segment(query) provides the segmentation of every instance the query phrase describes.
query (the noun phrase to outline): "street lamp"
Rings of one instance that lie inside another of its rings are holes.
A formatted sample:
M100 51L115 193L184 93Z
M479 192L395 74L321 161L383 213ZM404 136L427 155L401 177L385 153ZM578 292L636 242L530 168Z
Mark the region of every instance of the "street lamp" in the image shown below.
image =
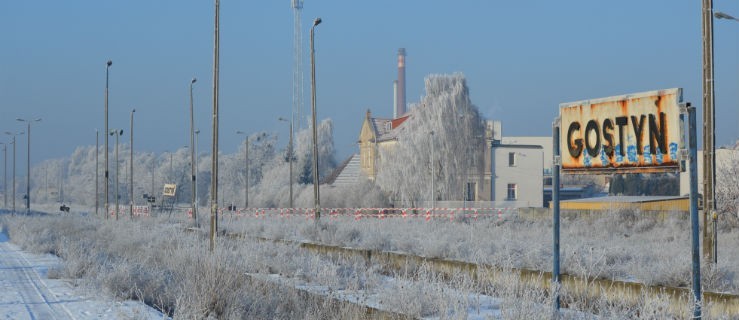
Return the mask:
M236 131L236 134L241 134L245 135L245 166L246 170L245 177L245 207L244 205L245 211L248 207L248 199L249 177L249 163L248 159L249 139L249 135L242 131Z
M0 142L3 146L4 160L4 179L3 186L4 204L3 208L7 209L7 144L2 142Z
M95 211L97 217L99 214L99 165L98 161L99 147L99 132L96 128L96 142L95 163L96 163L95 170Z
M130 114L130 144L129 175L129 202L130 200L129 210L130 218L133 219L133 207L134 203L133 188L133 152L134 134L133 136L134 121L133 123L135 110L137 109L133 108Z
M112 60L108 60L106 64L106 77L105 84L104 105L105 111L104 109L105 119L104 123L105 141L105 151L104 156L105 168L104 172L105 184L104 182L105 188L105 199L104 203L105 213L106 219L108 219L109 205L109 163L108 159L109 147L108 137L107 133L109 132L108 123L108 99L109 77L109 70L112 64ZM116 216L117 218L117 211Z
M27 173L26 198L27 214L30 214L30 155L31 133L31 122L38 122L42 120L41 118L31 119L26 120L21 118L16 118L17 121L23 122L27 122Z
M213 79L213 102L212 125L212 140L211 191L210 204L211 208L210 223L210 232L209 251L214 251L215 245L216 235L218 228L217 224L218 206L218 146L219 102L219 61L220 19L220 0L215 0L214 42Z
M15 191L16 181L16 136L24 134L24 132L16 132L18 133L11 132L7 132L6 130L5 134L10 135L12 136L12 140L11 143L13 146L13 165L12 188L12 212L14 215L16 210L15 206L16 190Z
M314 28L322 22L321 17L315 19L310 31L310 46L311 68L311 93L312 97L311 101L312 111L313 146L313 174L314 196L315 217L317 222L320 218L320 204L318 164L317 130L316 117L316 94L315 71L315 60L314 37Z
M293 124L292 119L289 122L290 127L289 138L288 149L289 175L289 208L293 208ZM288 120L282 117L278 118L279 122L280 121L288 122Z
M433 130L430 132L431 138L430 142L431 146L431 162L430 160L432 172L431 187L431 208L435 208L435 161L434 163L435 154L434 149L435 151L434 142L434 132Z
M118 195L119 187L119 159L118 154L119 138L123 133L123 129L114 129L109 131L109 135L116 137L115 156L116 167L115 188L115 203L116 201L115 210L115 219L118 220L119 210L119 193Z
M196 192L195 185L196 187L195 156L195 147L190 148L191 154L191 162L190 160L191 168L191 209L193 218L197 227L199 223L197 216L196 199ZM190 98L190 145L194 146L195 141L194 124L194 114L193 91L193 85L197 80L194 76L190 82L189 88Z
M194 132L196 136L194 143L194 151L196 156L193 160L194 172L196 173L193 175L197 175L198 165L197 166L198 145L199 136L200 130L195 130ZM195 178L193 181L193 188L195 191L195 197L194 195L195 200L193 200L195 205L194 206L196 209L199 202L197 200L198 197L197 192L197 184ZM195 213L195 211L192 212ZM196 222L197 224L197 219Z

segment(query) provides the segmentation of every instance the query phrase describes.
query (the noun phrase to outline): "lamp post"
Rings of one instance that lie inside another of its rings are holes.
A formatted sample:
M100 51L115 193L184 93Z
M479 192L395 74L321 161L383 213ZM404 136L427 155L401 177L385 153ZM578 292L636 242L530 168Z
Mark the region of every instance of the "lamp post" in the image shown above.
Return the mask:
M432 172L431 183L431 207L434 208L435 206L435 164L434 160L435 156L434 137L434 131L430 131L431 139L431 162L430 160Z
M116 137L115 154L116 169L115 186L115 219L118 220L119 210L119 196L118 192L119 186L119 159L118 154L119 138L123 133L123 129L114 129L110 130L109 134Z
M199 226L199 222L197 217L196 196L196 187L195 156L195 147L190 148L191 154L191 162L190 160L191 167L191 209L193 218L196 226ZM194 130L194 114L193 91L193 85L197 80L194 76L190 82L189 88L190 98L190 145L194 146L195 135Z
M293 208L293 124L292 119L289 122L290 130L289 135L288 152L287 150L288 155L289 169L289 208ZM277 120L288 122L288 120L281 117Z
M318 158L317 135L316 112L316 94L315 71L315 60L314 37L314 28L322 22L321 17L315 19L310 31L310 46L311 68L311 93L312 119L313 141L313 176L315 217L317 222L320 218L320 200L319 187Z
M196 157L193 159L195 175L197 175L198 167L197 161L198 149L198 143L200 130L195 130L194 132L196 136L194 143L194 150ZM195 192L194 198L195 198L194 202L195 206L193 207L197 208L198 203L197 185L196 180L193 180L193 188ZM195 211L192 212L195 213Z
M133 187L133 149L134 137L133 133L134 125L134 114L137 109L133 108L130 114L130 148L129 171L129 203L130 201L129 210L130 217L133 221L133 208L134 204Z
M95 163L96 163L95 170L95 213L97 217L99 214L99 165L98 161L99 147L99 130L96 129L96 142Z
M11 143L13 146L13 163L12 168L13 166L12 185L12 212L14 215L16 210L15 206L16 190L15 191L16 181L16 136L24 134L24 132L16 132L18 133L11 132L7 132L6 130L5 134L11 135L12 139Z
M30 155L31 133L31 122L38 122L42 120L41 118L31 119L26 120L21 118L16 118L17 121L22 122L27 122L27 173L26 196L26 200L27 214L30 214Z
M3 208L7 209L7 144L5 143L0 142L3 146L4 160L4 175L3 186L4 204Z
M248 200L249 178L249 162L248 158L249 140L249 135L242 131L236 131L236 134L241 134L245 135L245 156L244 156L246 172L245 175L245 207L244 205L245 211L248 207Z
M104 173L105 185L104 189L105 197L104 203L105 213L106 219L108 219L109 205L109 164L108 157L109 149L108 134L109 130L108 125L108 99L109 77L109 70L112 64L112 60L108 60L106 64L106 77L105 84L104 105L104 109L105 119L104 123L105 141L105 149L104 156L105 168ZM117 218L117 211L116 216Z

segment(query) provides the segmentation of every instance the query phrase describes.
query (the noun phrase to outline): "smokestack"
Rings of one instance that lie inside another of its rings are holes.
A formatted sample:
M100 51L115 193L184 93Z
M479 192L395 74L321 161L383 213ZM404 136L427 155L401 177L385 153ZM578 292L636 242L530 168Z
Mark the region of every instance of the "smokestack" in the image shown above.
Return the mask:
M406 98L405 63L405 59L406 53L405 48L400 48L398 51L398 73L396 101L397 105L396 109L397 113L396 117L403 116L406 112Z
M398 118L398 81L394 79L393 84L393 119Z

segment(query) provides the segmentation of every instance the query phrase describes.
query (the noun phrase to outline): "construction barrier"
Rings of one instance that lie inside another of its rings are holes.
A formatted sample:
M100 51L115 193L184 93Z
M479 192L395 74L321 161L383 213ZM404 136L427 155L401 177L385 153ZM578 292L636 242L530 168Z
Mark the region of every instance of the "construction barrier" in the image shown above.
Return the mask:
M443 219L451 221L458 219L466 219L474 221L481 219L496 219L500 221L509 218L517 213L517 208L320 208L321 216L330 220L336 220L342 218L351 218L357 221L365 219L422 219L426 221ZM233 219L250 218L258 219L275 218L289 219L296 218L302 218L308 220L314 220L316 216L316 208L237 208L227 211L220 209L219 214ZM192 218L190 210L187 210L188 217Z

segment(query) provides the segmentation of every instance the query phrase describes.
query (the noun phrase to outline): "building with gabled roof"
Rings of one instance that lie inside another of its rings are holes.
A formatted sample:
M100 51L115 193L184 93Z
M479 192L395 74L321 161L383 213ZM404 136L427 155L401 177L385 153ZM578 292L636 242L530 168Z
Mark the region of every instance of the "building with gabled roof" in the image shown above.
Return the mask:
M358 141L360 152L360 164L361 172L373 182L377 172L377 163L381 160L379 157L381 148L394 148L397 144L398 133L402 132L402 124L407 120L410 115L408 114L396 119L376 118L371 117L371 112L367 109L366 116L361 127Z

